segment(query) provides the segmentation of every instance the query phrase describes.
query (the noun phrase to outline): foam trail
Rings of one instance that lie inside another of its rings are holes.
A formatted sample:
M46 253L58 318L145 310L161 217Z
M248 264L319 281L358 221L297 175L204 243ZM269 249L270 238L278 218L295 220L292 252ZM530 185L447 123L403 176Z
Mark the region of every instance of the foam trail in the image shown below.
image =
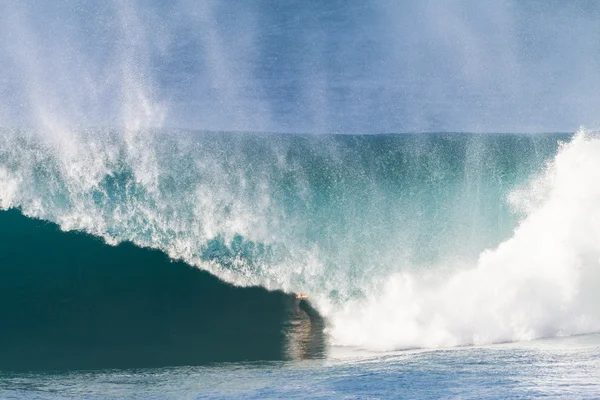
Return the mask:
M597 135L580 132L570 143L565 144L542 176L511 196L513 203L530 205L529 213L516 229L513 236L494 249L482 252L476 265L436 279L425 279L415 272L394 274L367 295L367 299L351 301L340 311L329 310L330 325L329 331L333 344L356 346L374 350L385 350L420 347L435 347L493 343L594 332L600 330L600 312L597 293L600 282L600 141Z

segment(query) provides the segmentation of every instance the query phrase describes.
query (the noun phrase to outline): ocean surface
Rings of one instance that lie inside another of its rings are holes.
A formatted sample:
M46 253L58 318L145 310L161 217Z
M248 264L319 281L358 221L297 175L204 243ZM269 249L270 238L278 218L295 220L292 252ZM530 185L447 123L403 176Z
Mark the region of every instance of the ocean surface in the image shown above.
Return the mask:
M0 135L0 398L274 398L305 397L390 398L510 398L547 397L596 398L600 396L600 311L597 292L600 287L600 207L600 138L592 132L532 134L483 134L449 133L378 135L304 135L152 130L73 129L58 136L5 128ZM308 295L308 300L296 299L297 292Z
M414 351L383 354L342 354L337 358L320 360L224 363L204 366L164 368L87 371L74 371L59 373L0 373L0 394L1 398L58 399L75 398L98 399L161 399L180 398L184 399L217 398L231 399L246 398L260 399L269 398L419 398L430 399L453 398L492 399L519 398L597 398L600 390L600 337L596 335L478 347Z

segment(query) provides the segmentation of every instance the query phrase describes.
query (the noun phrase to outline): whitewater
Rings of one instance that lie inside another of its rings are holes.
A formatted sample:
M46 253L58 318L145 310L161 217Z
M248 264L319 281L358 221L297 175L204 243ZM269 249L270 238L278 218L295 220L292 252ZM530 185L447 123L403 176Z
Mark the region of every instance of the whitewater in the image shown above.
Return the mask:
M311 302L326 320L325 332L330 345L378 351L488 344L600 332L600 309L596 298L600 280L600 244L596 243L600 228L600 140L595 133L583 130L575 134L506 135L492 134L304 135L194 132L182 130L140 129L67 129L56 135L25 129L3 129L0 139L0 208L16 208L29 217L57 223L63 231L80 231L103 238L111 246L126 241L165 252L171 259L184 261L233 284L308 294Z

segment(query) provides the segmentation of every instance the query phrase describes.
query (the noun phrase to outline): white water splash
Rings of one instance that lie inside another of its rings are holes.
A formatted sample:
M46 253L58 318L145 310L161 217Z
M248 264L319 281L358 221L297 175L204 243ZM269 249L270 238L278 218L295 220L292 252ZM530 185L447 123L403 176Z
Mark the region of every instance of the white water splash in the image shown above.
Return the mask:
M20 183L18 179L14 177L4 168L0 167L0 186L2 189L0 192L0 210L5 210L13 206L16 197L19 190Z
M530 185L530 192L521 190L511 196L535 196L544 193L543 199L527 216L515 231L513 237L493 249L482 253L476 266L463 269L432 282L414 273L398 273L389 277L363 300L351 301L340 310L334 310L325 305L324 309L330 321L329 333L333 344L353 346L375 350L386 350L421 347L436 347L493 343L594 332L600 330L600 309L597 304L600 285L600 141L596 135L580 132L572 141L564 146L543 175Z

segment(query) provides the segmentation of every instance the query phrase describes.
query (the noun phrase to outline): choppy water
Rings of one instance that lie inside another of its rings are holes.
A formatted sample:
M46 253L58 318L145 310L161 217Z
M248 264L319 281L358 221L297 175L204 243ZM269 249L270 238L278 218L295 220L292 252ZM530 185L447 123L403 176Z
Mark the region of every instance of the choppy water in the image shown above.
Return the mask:
M129 398L133 399L202 398L401 398L459 398L488 399L541 397L546 398L598 398L600 394L600 335L583 336L501 345L393 353L359 355L351 350L338 349L338 354L331 359L284 362L229 363L197 367L97 371L89 372L0 374L0 398L49 399L83 398L94 399Z

